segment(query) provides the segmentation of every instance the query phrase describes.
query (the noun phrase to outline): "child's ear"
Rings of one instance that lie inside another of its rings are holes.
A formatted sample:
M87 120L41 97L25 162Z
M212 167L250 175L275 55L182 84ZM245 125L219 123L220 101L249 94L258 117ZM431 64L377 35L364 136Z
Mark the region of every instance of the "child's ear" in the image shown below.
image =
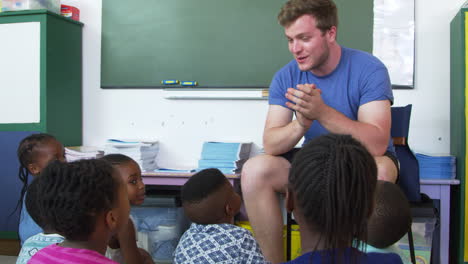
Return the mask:
M226 203L225 206L225 214L230 217L233 216L234 216L235 213L232 207L229 203Z
M237 212L235 212L234 208L229 204L231 203L226 203L225 208L225 215L228 217L231 224L234 224L234 217Z
M38 166L34 163L31 163L27 165L27 168L29 172L33 175L38 175L40 172L40 170Z
M285 198L285 206L288 212L293 212L295 206L294 202L293 193L287 187Z
M113 211L115 210L110 210L106 213L105 214L105 218L106 224L109 228L110 230L114 231L117 229L119 218L118 220L118 215Z

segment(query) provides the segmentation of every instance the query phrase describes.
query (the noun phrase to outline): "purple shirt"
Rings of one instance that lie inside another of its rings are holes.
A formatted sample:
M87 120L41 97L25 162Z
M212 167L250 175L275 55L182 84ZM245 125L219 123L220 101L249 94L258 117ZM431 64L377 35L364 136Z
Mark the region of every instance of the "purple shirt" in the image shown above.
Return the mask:
M360 252L354 249L349 248L345 250L344 255L343 264L349 264L353 263L360 264L403 264L402 260L398 254L392 253L366 253ZM293 260L283 263L286 264L314 264L331 263L331 258L332 252L328 250L320 251L308 252ZM354 257L351 253L353 251L359 253L358 257ZM336 258L334 262L338 262Z
M33 264L118 264L95 251L84 249L68 248L59 246L56 244L48 246L39 251L32 257L28 263Z

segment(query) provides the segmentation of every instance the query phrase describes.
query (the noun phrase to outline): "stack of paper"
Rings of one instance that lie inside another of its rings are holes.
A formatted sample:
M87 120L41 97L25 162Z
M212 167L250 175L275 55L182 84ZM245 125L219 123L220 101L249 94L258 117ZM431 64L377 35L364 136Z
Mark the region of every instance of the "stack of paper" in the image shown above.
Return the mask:
M217 168L226 174L238 173L240 172L245 161L249 158L251 149L252 143L240 143L218 142L205 142L202 149L201 158L198 163L198 170L209 168Z
M433 156L416 153L416 157L419 163L420 171L420 178L431 179L454 179L456 176L456 158L453 156Z
M137 140L108 139L105 148L105 154L112 154L117 153L125 155L130 157L138 163L142 171L153 171L158 168L156 161L156 159L159 149L159 145L157 141Z
M103 156L105 152L95 147L81 146L77 146L79 147L66 147L65 150L65 157L68 162L71 162L83 159L88 159L99 158Z
M196 172L196 169L191 169L173 168L161 168L161 167L153 171L159 173L191 173Z

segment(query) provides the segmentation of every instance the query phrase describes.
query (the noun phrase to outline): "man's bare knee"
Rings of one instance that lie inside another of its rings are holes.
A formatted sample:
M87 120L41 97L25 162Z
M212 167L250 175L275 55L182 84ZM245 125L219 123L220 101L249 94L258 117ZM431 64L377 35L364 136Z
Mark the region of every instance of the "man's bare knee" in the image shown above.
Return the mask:
M241 184L243 193L247 192L256 191L260 188L272 188L277 189L287 181L287 175L291 164L285 159L281 157L268 155L260 155L250 159L244 164L241 175Z
M389 157L385 156L382 156L378 157L374 157L377 165L378 173L378 180L381 180L390 182L395 183L397 179L398 175L398 170L394 162Z
M243 189L249 190L250 188L263 183L268 172L266 161L263 156L257 156L248 160L243 166L241 176L241 181Z

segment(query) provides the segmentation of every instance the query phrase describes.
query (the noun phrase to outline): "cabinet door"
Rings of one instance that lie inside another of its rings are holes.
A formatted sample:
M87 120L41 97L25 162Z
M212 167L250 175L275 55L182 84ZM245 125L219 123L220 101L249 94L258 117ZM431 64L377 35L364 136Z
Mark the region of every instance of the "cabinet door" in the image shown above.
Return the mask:
M10 132L0 131L0 162L1 166L0 177L0 208L2 208L0 211L0 238L7 237L12 238L11 235L17 232L19 220L19 211L15 212L15 214L11 215L15 208L20 195L22 184L18 177L19 162L17 158L16 152L20 141L27 136L31 135L34 132L28 132L20 131ZM31 180L31 176L29 176L29 183Z

